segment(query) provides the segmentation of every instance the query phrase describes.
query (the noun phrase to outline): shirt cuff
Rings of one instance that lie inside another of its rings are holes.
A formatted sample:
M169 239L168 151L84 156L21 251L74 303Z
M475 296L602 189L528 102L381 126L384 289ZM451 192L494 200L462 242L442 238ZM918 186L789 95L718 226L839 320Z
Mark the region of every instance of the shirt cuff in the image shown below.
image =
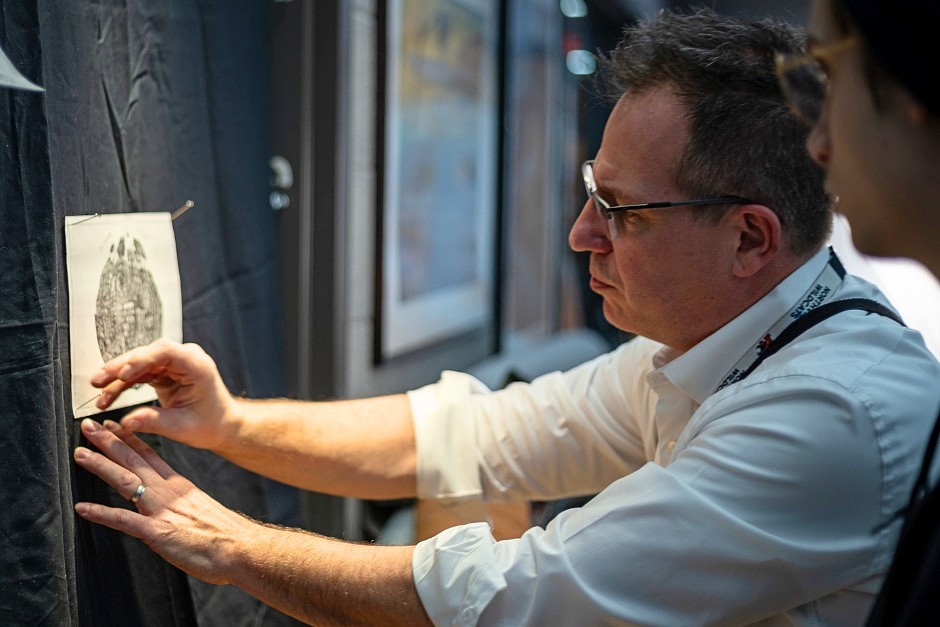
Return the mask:
M481 613L496 594L506 588L506 581L498 567L494 550L496 543L486 523L472 523L466 525L450 528L431 538L416 545L413 555L412 564L413 577L418 594L424 608L434 625L476 626Z
M415 427L417 459L417 497L424 499L436 499L451 505L482 498L482 488L477 457L476 430L470 403L471 396L489 391L486 386L470 375L445 370L439 381L408 393Z

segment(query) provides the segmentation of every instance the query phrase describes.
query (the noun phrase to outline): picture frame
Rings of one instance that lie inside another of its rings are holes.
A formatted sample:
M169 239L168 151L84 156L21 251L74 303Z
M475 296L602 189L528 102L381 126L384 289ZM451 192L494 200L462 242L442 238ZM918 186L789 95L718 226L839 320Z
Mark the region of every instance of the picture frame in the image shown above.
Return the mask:
M379 363L495 324L495 272L497 249L499 80L498 49L500 9L493 0L389 0L385 6L385 64L380 82L380 212L375 359Z

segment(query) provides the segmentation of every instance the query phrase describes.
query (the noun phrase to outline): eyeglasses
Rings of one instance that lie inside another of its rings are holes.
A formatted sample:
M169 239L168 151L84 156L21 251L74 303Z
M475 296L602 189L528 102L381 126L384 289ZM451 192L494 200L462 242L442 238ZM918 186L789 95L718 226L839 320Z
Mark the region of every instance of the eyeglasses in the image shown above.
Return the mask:
M738 196L724 196L676 201L660 201L645 203L612 206L598 195L594 174L594 160L587 160L582 164L581 171L586 192L600 215L608 221L610 239L614 239L619 235L614 217L615 212L667 208L682 206L694 206L740 204L754 204L754 201Z
M776 74L782 90L787 99L794 114L810 126L815 126L820 118L822 105L829 82L825 61L836 54L857 44L859 38L851 36L838 42L823 46L811 46L806 54L777 53L775 57Z

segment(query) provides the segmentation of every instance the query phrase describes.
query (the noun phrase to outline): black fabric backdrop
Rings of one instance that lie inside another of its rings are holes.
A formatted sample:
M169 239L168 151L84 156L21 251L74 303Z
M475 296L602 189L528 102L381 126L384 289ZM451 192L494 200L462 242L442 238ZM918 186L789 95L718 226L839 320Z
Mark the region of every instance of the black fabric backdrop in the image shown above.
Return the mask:
M112 490L71 463L71 451L81 438L69 404L69 339L63 222L64 215L173 210L190 198L197 206L174 222L183 292L184 339L201 344L217 361L230 390L252 396L278 396L283 386L275 222L267 203L268 167L267 3L248 0L0 0L0 44L24 75L47 88L44 95L0 89L0 417L0 478L4 503L0 516L0 623L6 625L168 626L199 625L285 625L295 623L234 588L205 585L186 577L135 540L75 519L71 504L81 499L127 505ZM260 480L213 455L166 441L150 439L170 463L223 503L254 516L264 517L264 494Z

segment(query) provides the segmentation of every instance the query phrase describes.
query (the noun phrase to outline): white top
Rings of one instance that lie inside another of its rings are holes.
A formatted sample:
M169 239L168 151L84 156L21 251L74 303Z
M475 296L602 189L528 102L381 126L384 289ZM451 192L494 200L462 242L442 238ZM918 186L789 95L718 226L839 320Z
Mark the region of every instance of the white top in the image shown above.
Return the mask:
M446 373L438 383L410 393L417 434L419 496L458 504L475 500L544 499L601 492L584 507L563 512L546 529L532 528L520 539L496 542L483 522L453 528L417 545L413 561L414 581L423 604L436 625L684 625L741 623L855 625L862 623L890 561L900 522L882 526L905 504L940 397L940 368L917 334L882 316L849 310L818 324L765 362L745 380L713 392L729 370L771 324L795 305L827 262L823 250L755 305L683 355L642 338L565 373L555 373L490 394L466 374ZM848 275L833 298L866 297L884 300L871 285Z
M835 213L833 224L833 231L830 243L838 255L847 271L876 285L887 297L909 327L917 330L923 335L926 345L936 357L940 358L940 281L920 262L909 258L893 257L877 257L861 253L854 247L850 226L844 215Z

